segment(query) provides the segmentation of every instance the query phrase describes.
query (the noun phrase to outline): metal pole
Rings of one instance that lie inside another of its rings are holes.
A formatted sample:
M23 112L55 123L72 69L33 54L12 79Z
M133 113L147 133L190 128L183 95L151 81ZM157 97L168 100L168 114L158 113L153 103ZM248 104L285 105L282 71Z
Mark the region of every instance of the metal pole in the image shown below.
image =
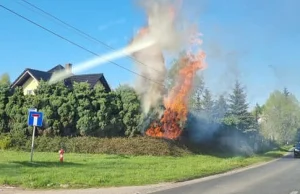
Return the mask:
M33 160L33 156L34 142L35 134L36 126L33 126L33 130L32 139L31 152L31 163Z

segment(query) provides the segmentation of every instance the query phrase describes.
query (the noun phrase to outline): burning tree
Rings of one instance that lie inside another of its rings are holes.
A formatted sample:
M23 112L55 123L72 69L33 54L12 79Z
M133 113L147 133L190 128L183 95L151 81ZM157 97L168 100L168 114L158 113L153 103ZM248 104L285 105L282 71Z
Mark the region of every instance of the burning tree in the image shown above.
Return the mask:
M182 132L183 126L187 119L188 109L188 98L191 90L193 86L193 79L197 71L205 67L204 63L205 53L201 51L196 54L187 53L185 56L180 59L183 64L185 64L180 70L175 86L171 90L168 96L165 98L164 103L165 108L163 115L159 121L156 121L150 125L150 128L146 132L147 136L157 137L161 137L171 139L176 139L180 136Z
M154 121L146 131L147 136L160 137L171 139L176 139L181 135L183 127L187 119L188 109L188 99L193 86L193 81L197 71L204 68L204 63L205 53L199 50L198 46L203 42L199 39L200 34L193 28L189 28L183 29L179 27L182 26L179 14L176 10L174 5L170 4L165 1L144 1L148 19L147 26L141 29L137 35L130 44L134 44L149 36L154 38L155 42L152 46L137 51L131 54L136 60L140 76L136 83L135 89L141 98L143 111L147 115L151 109L155 109L162 99L165 109L162 115L158 120ZM191 48L179 58L181 64L173 87L166 96L164 84L166 79L167 71L163 55L164 51L174 51L185 50L187 45ZM188 33L192 36L187 36Z

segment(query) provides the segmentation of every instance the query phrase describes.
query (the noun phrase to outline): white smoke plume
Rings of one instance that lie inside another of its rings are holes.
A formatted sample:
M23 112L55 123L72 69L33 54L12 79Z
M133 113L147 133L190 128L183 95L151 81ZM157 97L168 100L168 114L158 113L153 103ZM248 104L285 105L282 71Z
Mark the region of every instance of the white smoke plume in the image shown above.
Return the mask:
M59 81L63 80L75 74L83 72L107 62L115 59L130 55L135 52L145 49L154 45L155 43L160 53L164 50L171 50L179 47L179 45L182 45L184 37L183 34L179 34L178 31L174 27L174 21L172 17L171 11L171 5L169 1L159 0L151 0L149 1L143 1L143 4L142 4L146 11L148 16L148 25L149 33L144 34L135 39L130 45L126 47L99 57L89 60L79 64L75 64L72 70L72 73L66 70L55 73L50 79L49 83L55 83ZM150 56L146 61L150 61Z
M180 51L188 45L189 31L188 27L181 16L179 11L176 7L176 2L169 0L144 0L139 3L145 11L148 19L146 27L141 30L135 38L134 37L129 46L96 58L74 65L72 72L65 70L54 73L49 82L50 83L55 83L65 79L75 74L80 73L97 66L117 58L131 55L137 60L135 60L138 72L142 76L138 76L135 88L138 93L141 95L143 111L147 114L151 108L155 108L164 95L164 89L165 79L167 71L163 54L163 52L170 52L175 53Z
M147 26L141 30L131 43L133 45L141 39L146 34L148 34L156 40L156 44L133 53L132 55L136 60L136 65L139 72L142 76L137 78L135 88L142 100L142 105L144 113L147 114L151 108L155 108L164 95L165 88L164 87L167 70L165 64L163 52L179 52L188 42L187 35L189 30L182 28L183 24L178 11L176 11L176 7L174 6L174 2L165 0L150 0L140 2L143 9L145 9L148 19Z

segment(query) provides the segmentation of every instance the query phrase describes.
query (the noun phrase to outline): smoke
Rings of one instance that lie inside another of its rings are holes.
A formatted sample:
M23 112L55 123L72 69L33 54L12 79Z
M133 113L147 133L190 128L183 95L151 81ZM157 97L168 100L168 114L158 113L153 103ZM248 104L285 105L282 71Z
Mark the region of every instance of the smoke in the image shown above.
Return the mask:
M188 121L186 127L187 128L186 137L192 142L205 147L206 148L210 147L212 149L217 149L223 153L230 153L234 155L241 155L250 156L254 154L254 153L258 151L258 144L250 145L248 141L244 136L237 132L233 132L228 134L222 132L225 130L224 125L212 119L208 113L204 111L190 111L188 117ZM219 115L223 117L225 115Z
M241 155L250 156L254 155L258 148L257 147L258 145L256 144L253 146L249 144L247 140L243 136L238 134L239 133L235 133L230 136L227 136L221 137L219 142L221 146L225 148L224 151L229 151L234 154L237 155Z
M167 3L167 1L143 1L142 5L143 5L146 12L148 16L148 25L145 33L141 33L132 41L130 45L122 49L116 51L84 62L74 66L72 72L65 70L54 73L49 82L50 83L55 83L71 76L74 74L82 72L102 64L112 60L133 54L138 59L146 66L153 66L159 74L153 78L154 80L160 76L161 79L155 80L160 83L163 79L165 72L164 62L162 59L162 50L174 51L178 49L183 45L186 36L183 35L183 29L179 34L179 30L174 26L176 26L174 18L175 16L171 8L171 4ZM145 74L143 77L151 78L151 75L155 75L152 71L148 72L144 69L140 69L140 73ZM156 91L159 89L151 85L150 91ZM140 65L142 63L137 63ZM149 53L153 52L153 54Z
M208 46L208 55L214 60L215 60L217 65L214 67L215 66L210 67L213 68L211 71L215 71L218 69L213 69L216 68L220 69L220 65L222 65L221 70L222 68L222 72L220 72L220 76L219 80L216 80L220 83L224 83L222 85L223 89L225 87L226 89L230 88L235 81L236 80L240 78L241 74L239 66L239 62L241 55L242 54L238 52L233 50L227 50L223 48L219 44L215 43L210 43Z
M210 141L215 138L214 137L215 133L220 129L220 124L216 122L211 121L208 117L209 117L208 113L204 111L190 111L188 116L187 127L188 133L188 137L192 142L201 143L205 143Z
M150 1L141 1L140 4L145 11L148 17L147 27L141 30L135 38L131 42L129 46L111 53L89 60L74 66L72 72L65 70L54 73L49 82L51 84L65 79L73 75L87 70L107 62L124 56L131 55L136 58L136 64L138 72L141 75L137 77L135 88L138 94L140 94L144 113L148 113L150 109L156 106L161 101L164 94L164 83L167 72L163 55L163 51L175 52L178 51L187 44L187 28L182 28L179 12L176 12L176 8L171 1L163 1L154 0Z
M178 52L187 45L188 41L187 36L188 32L188 28L182 28L183 20L180 16L180 12L177 10L172 1L153 0L151 1L140 1L140 7L146 12L148 19L147 26L140 31L130 44L134 44L137 42L146 34L148 34L156 39L156 44L133 53L132 56L136 59L135 63L138 71L141 76L137 78L135 86L137 93L141 96L143 111L146 114L153 108L162 103L162 99L165 94L165 87L164 87L167 71L165 64L165 60L163 52L170 52L174 53Z
M133 56L138 62L136 64L138 72L143 76L138 76L136 81L135 88L137 92L141 97L142 102L142 106L145 113L149 112L150 108L157 104L161 98L163 94L164 86L163 86L166 73L166 67L165 69L164 59L160 49L157 44L152 46L134 53ZM139 41L140 36L134 39L132 43L134 45L136 41Z

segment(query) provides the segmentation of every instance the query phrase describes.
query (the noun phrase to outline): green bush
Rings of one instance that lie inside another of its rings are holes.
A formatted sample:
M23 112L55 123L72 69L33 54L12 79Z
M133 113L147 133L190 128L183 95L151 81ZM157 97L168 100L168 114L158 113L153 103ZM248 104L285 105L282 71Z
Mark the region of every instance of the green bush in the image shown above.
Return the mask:
M254 154L246 147L240 151L244 152L237 152L228 147L222 147L222 149L218 146L219 144L213 141L208 144L193 143L183 138L178 141L147 137L115 138L80 137L64 137L56 136L54 137L40 136L35 138L35 151L44 152L57 152L61 147L68 153L80 153L103 154L137 155L169 156L180 156L192 154L207 154L216 155L223 154L227 156L232 155L250 155ZM30 151L31 147L31 138L25 138L21 135L16 133L8 137L7 141L3 141L4 138L0 139L0 148L5 149L10 148L19 150ZM271 150L265 147L258 152L260 153Z
M10 148L12 143L12 140L10 136L6 134L2 134L1 136L0 134L0 149L4 150Z
M75 137L71 138L65 137L54 137L54 138L42 136L35 139L35 151L46 152L57 152L61 147L65 149L66 152L79 153L107 154L134 155L148 155L163 156L167 155L172 156L180 156L184 155L191 154L187 147L184 146L177 142L168 140L145 137L123 138L106 138L84 137ZM25 147L25 150L30 150L31 142L29 139Z
M11 146L16 149L21 150L25 148L28 140L27 134L26 136L25 131L21 130L11 130L10 132L11 142Z

